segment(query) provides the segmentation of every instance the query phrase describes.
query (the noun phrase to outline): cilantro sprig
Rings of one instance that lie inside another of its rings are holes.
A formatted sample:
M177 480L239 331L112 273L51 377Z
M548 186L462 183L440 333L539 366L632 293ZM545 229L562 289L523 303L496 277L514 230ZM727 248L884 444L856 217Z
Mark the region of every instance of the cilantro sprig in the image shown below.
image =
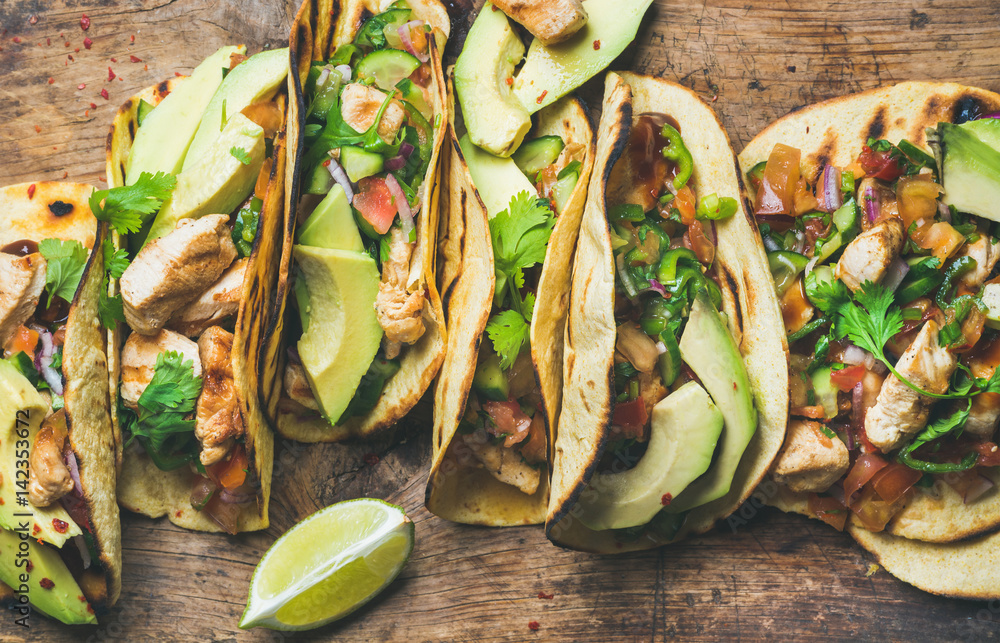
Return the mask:
M158 211L165 200L169 198L176 185L176 178L170 174L159 172L154 175L144 171L133 185L122 186L105 190L95 190L91 195L89 201L90 208L97 219L107 222L120 234L138 232L149 216Z
M250 155L245 149L241 147L233 146L230 150L230 154L235 158L242 164L247 166L251 164L252 160Z
M524 286L524 270L544 261L547 247L556 220L548 201L534 197L525 190L512 197L508 209L497 214L489 223L493 248L498 307L502 309L489 320L485 330L501 360L501 368L509 369L529 341L535 296L529 292L522 296L520 291Z
M44 239L37 244L39 251L46 261L46 281L45 288L49 295L49 304L54 297L59 297L68 302L72 301L81 280L89 255L88 251L78 240L67 241L56 239Z

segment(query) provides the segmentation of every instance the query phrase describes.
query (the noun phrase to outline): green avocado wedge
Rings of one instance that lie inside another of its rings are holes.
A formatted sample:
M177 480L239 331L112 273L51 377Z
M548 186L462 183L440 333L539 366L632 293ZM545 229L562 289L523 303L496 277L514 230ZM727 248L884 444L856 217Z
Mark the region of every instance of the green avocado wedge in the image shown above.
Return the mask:
M620 529L644 525L709 468L723 425L723 416L706 391L697 383L691 380L656 404L652 412L650 438L646 452L635 467L621 472L597 473L581 496L576 517L591 530Z
M323 413L332 424L336 424L353 397L362 377L368 370L379 348L383 334L373 306L378 292L380 276L374 259L366 253L295 245L293 255L308 294L308 303L298 302L308 319L308 325L297 344L299 355L313 391Z
M205 109L223 81L223 71L229 67L231 54L246 54L246 49L243 45L222 47L196 67L191 76L182 82L155 107L142 121L142 125L137 131L128 156L125 185L133 185L144 171L153 174L160 172L175 174L180 170L189 147L201 122Z
M653 0L588 0L584 6L589 16L586 24L574 35L564 42L547 46L535 39L530 46L525 63L514 81L514 94L523 106L532 114L549 105L576 88L608 66L615 58L619 56L636 36L641 19Z
M671 513L679 513L712 501L728 493L735 473L744 452L757 429L758 416L754 406L753 393L742 357L723 316L715 308L707 292L701 289L693 303L689 319L680 339L679 346L682 359L695 373L710 395L723 416L725 423L718 454L709 470L669 504L666 510Z
M939 167L945 192L944 202L955 207L959 210L995 221L1000 221L1000 150L992 147L989 141L1000 141L1000 119L985 119L958 125L940 123L934 135L928 138L937 151ZM973 123L982 123L972 127L967 127ZM997 124L992 126L987 120Z
M340 185L334 185L324 199L319 203L298 232L298 241L300 245L331 249L347 250L357 252L364 252L364 246L350 205L347 200L346 194Z
M253 188L265 158L266 148L263 129L242 114L236 114L228 123L213 147L200 156L198 161L177 175L176 188L157 214L144 243L166 235L173 231L179 221L188 218L199 218L207 214L230 213L245 200Z
M10 531L0 530L0 580L22 595L28 598L33 607L51 617L69 625L96 624L97 619L78 584L55 548L37 542L26 534L22 535ZM31 561L31 572L27 571L27 561Z
M220 145L218 141L227 124L246 107L255 103L270 100L283 85L288 71L289 50L285 48L261 52L245 60L227 74L204 111L201 122L186 154L182 168L182 172L190 169L200 163L200 159Z

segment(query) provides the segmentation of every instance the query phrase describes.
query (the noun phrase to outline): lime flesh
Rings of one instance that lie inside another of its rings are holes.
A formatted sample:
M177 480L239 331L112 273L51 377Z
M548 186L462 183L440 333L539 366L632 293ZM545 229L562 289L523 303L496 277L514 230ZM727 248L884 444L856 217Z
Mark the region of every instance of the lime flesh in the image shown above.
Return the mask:
M319 511L296 525L275 542L260 561L252 577L247 605L239 626L243 629L260 626L279 630L302 630L314 628L346 616L373 598L397 576L408 560L414 545L414 526L401 508L375 499L359 499L339 503Z

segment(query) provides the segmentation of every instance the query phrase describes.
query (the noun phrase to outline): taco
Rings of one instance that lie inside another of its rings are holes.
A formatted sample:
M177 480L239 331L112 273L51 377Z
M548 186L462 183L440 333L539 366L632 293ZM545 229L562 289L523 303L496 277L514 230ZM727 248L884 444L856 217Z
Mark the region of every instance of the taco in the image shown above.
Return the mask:
M112 330L114 408L123 446L118 500L127 509L153 517L167 516L172 523L192 530L238 532L267 528L273 442L257 393L271 388L259 361L264 328L273 299L280 240L285 168L284 120L288 49L266 51L247 57L244 47L224 47L200 64L188 78L173 78L137 94L119 109L108 138L107 172L110 189L95 194L90 202L98 217L112 222L119 248L104 257L113 281L104 318Z
M557 544L598 553L648 549L705 530L737 508L765 474L784 437L787 397L786 365L777 305L753 221L744 210L741 182L726 133L710 108L691 91L670 82L629 73L608 73L594 169L575 258L565 343L563 403L557 426L546 534Z
M995 268L1000 252L997 199L1000 189L1000 120L985 116L1000 109L1000 94L954 84L910 82L817 103L778 120L759 134L739 156L754 195L754 206L780 302L789 345L790 422L787 439L771 473L780 490L770 501L780 508L805 514L851 532L863 546L905 568L905 559L937 551L945 561L961 548L904 542L950 543L993 531L1000 525L1000 468L994 434L1000 414L1000 345ZM900 574L901 578L931 592L958 595L944 574Z
M27 619L29 599L34 608L67 624L92 623L119 599L121 588L121 529L115 495L115 443L108 407L109 394L105 334L97 315L105 278L102 250L107 240L107 226L96 220L86 202L93 188L83 184L40 182L0 188L0 205L5 215L0 237L0 375L0 541L0 597Z
M474 145L467 134L458 139L452 129L450 152L442 174L448 184L439 239L443 263L441 292L445 293L449 328L447 356L435 391L433 455L425 505L437 516L458 522L499 526L543 523L548 500L549 452L561 397L562 339L568 303L571 264L594 156L593 134L584 107L576 98L564 98L537 113L536 123L511 158L499 158Z
M445 132L443 109L445 97L440 54L451 25L444 7L435 0L383 3L354 0L341 3L310 0L299 9L292 35L293 98L289 117L289 146L296 156L290 166L278 291L263 359L265 368L281 374L266 396L268 411L281 435L304 442L326 442L370 435L397 422L414 406L433 379L445 355L444 318L434 276L438 192L438 154ZM293 309L285 311L289 294Z

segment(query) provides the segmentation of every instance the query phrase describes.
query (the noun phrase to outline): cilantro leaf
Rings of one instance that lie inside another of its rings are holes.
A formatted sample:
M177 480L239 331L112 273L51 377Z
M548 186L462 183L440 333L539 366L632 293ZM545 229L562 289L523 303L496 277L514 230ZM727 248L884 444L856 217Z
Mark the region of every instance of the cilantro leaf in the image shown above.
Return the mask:
M903 319L900 310L893 306L893 293L883 286L866 281L856 295L856 299L863 309L853 305L845 305L840 309L843 331L852 342L879 357L884 361L883 348L892 337L902 329Z
M38 245L39 251L46 260L46 283L45 287L49 294L49 304L56 295L68 302L72 301L78 287L88 259L89 251L78 241L65 241L57 239L44 239Z
M115 250L111 239L105 239L103 246L103 255L105 268L110 277L116 279L121 277L125 270L129 267L130 263L127 250L123 249Z
M126 321L123 309L123 302L121 294L116 295L112 298L108 293L108 281L106 279L100 293L98 307L98 314L101 322L104 327L109 329L114 328L115 324Z
M916 458L912 455L915 450L928 443L950 434L955 434L956 437L960 436L970 412L972 402L969 398L965 407L957 410L949 416L938 418L927 427L907 446L900 451L898 459L901 463L913 469L930 473L944 473L962 471L969 469L976 464L979 455L974 451L970 452L958 463L938 463L921 460Z
M501 360L501 367L506 370L511 368L524 346L528 344L530 336L530 328L528 320L516 310L504 310L493 316L489 321L486 327L486 332L493 344L494 348Z
M252 160L248 152L244 148L233 146L230 150L230 154L244 165L246 166L250 165Z
M108 222L118 233L135 232L139 231L145 221L162 206L163 201L169 198L176 185L176 178L170 174L159 172L153 175L144 171L133 185L95 191L91 195L89 201L90 208L97 219Z
M517 270L530 267L544 261L547 245L556 219L545 201L532 196L525 190L513 197L508 208L495 216L489 223L496 269L512 276Z
M843 282L837 279L827 280L817 277L815 272L810 272L806 277L805 284L806 294L809 300L826 315L830 315L842 309L851 302L851 295L849 290Z
M138 399L138 414L135 422L129 426L133 437L144 437L155 451L160 452L171 434L193 432L195 421L185 417L195 410L195 406L202 387L202 378L194 375L192 359L185 361L183 355L175 351L158 354L153 377Z

